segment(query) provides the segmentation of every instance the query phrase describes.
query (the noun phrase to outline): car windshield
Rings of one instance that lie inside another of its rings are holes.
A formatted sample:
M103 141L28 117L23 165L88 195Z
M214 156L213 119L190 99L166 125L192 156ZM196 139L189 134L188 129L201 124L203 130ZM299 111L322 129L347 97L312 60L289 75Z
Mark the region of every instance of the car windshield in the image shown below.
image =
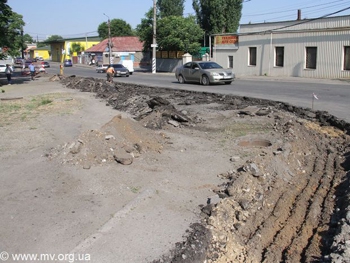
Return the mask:
M203 69L214 69L223 68L220 65L214 62L209 62L211 63L199 63L200 67Z
M120 64L114 64L113 67L116 68L124 68L124 66Z

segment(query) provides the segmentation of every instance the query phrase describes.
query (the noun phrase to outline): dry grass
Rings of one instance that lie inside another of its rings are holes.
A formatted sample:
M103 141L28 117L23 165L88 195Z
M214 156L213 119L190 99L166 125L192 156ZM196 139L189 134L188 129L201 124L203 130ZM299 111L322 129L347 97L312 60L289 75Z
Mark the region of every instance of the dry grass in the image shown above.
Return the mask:
M54 93L50 94L35 96L29 98L13 100L6 100L0 102L0 127L10 125L14 123L27 121L36 117L41 114L69 114L81 106L80 102L76 100L71 98L69 94Z
M327 134L328 136L333 137L338 137L344 135L344 132L332 126L321 126L317 123L313 122L305 121L305 127L309 129L309 130L313 130L319 133Z

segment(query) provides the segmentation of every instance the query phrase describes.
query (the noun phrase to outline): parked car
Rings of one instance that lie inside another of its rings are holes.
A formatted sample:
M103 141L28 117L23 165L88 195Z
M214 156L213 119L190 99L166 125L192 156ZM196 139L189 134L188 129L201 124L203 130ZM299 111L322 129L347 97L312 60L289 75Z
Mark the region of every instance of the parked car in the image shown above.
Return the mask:
M43 61L40 63L42 67L47 68L51 67L50 66L49 62L45 61Z
M73 66L72 61L71 59L65 59L64 61L64 65L63 63L64 67L72 67Z
M22 65L24 59L23 59L20 57L16 57L14 62L15 64L19 64Z
M215 62L209 61L200 61L196 62L190 62L186 63L182 66L177 68L175 71L175 76L180 83L191 82L197 82L203 85L209 85L213 83L217 83L222 82L226 84L231 84L235 77L235 75L231 69L225 69L221 66Z
M97 66L96 69L97 73L105 73L109 65L110 64L101 64Z
M113 68L114 68L115 72L114 76L120 76L118 77L124 76L129 77L130 73L128 69L121 64L112 64Z
M0 73L5 73L6 67L6 65L4 64L0 64Z
M30 59L26 60L25 61L25 68L28 68L31 63L32 63L34 62Z

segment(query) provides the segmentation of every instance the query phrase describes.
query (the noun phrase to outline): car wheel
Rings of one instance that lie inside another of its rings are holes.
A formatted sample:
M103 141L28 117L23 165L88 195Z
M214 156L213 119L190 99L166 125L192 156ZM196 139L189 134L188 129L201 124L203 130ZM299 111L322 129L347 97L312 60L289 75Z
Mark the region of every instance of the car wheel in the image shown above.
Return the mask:
M226 85L229 85L233 82L230 81L225 82Z
M202 78L202 85L206 86L210 84L209 78L205 75L203 75Z
M184 84L185 82L185 81L182 75L179 75L178 78L178 80L180 84Z
M129 75L126 75L126 77L129 77Z

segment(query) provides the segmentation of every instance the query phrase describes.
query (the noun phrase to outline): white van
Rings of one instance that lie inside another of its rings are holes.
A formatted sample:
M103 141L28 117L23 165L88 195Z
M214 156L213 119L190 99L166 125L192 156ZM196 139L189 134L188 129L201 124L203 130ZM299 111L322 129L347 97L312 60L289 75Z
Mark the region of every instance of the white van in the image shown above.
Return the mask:
M122 59L121 64L129 70L130 75L132 75L134 71L133 62L132 60L123 60Z

